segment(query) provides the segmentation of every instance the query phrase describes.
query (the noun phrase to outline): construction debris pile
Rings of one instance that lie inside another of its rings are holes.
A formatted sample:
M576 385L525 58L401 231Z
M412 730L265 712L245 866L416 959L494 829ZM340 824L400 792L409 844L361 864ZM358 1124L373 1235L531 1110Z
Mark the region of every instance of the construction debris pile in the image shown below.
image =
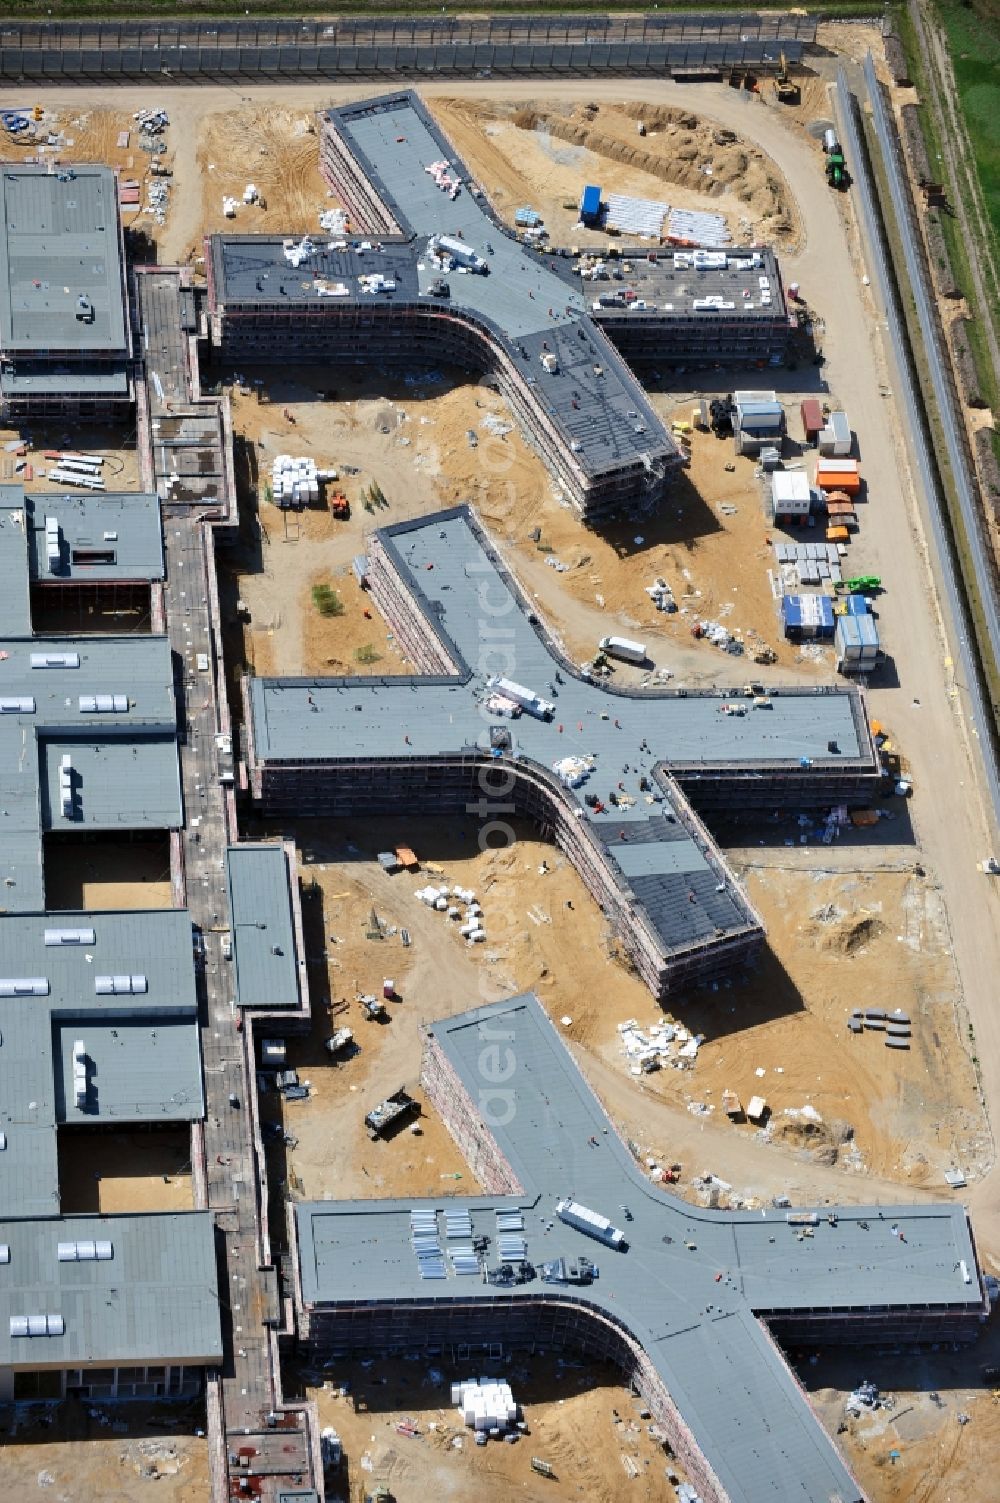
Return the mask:
M457 885L444 885L437 886L429 885L416 891L415 897L427 906L445 914L447 918L459 924L459 933L470 945L484 942L486 937L483 921L483 910L476 900L475 892Z
M876 1384L869 1380L863 1380L848 1397L845 1403L845 1412L857 1418L864 1412L871 1413L881 1408L892 1409L895 1405L895 1400L890 1396L882 1395Z
M695 639L703 639L733 655L741 655L746 651L739 631L731 631L718 621L706 619L697 619L691 629Z
M732 238L722 215L706 212L674 208L669 210L667 221L667 239L676 244L720 249L730 244Z
M677 606L672 589L664 578L657 576L652 585L645 586L645 591L658 611L672 614L677 611Z
M666 1065L676 1069L692 1069L700 1046L704 1041L704 1035L693 1035L683 1026L668 1020L654 1023L645 1029L641 1029L636 1019L632 1018L617 1025L622 1047L629 1064L630 1073L637 1076L655 1071Z
M329 233L339 236L346 234L348 226L347 212L342 208L330 208L319 212L319 222L320 228Z
M148 180L147 189L147 199L144 211L151 215L158 224L162 225L165 221L170 189L170 183L160 178Z
M169 124L169 117L165 109L147 109L134 112L133 117L139 127L139 144L141 149L151 154L161 154L167 149L162 137Z

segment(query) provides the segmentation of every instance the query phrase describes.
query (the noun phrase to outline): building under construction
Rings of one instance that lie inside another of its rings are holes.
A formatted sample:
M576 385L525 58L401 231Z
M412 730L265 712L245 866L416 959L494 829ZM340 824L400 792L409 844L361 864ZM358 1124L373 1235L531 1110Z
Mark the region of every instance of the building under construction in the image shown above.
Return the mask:
M871 801L881 781L862 696L855 688L756 691L753 685L708 692L622 690L591 680L566 658L467 507L381 530L371 540L362 575L415 673L391 678L245 679L245 769L251 795L265 815L345 817L393 813L479 813L485 824L523 814L560 845L611 922L629 957L655 996L731 970L750 960L763 939L763 925L695 810L739 810ZM482 647L482 631L499 613L507 634L501 659Z
M503 224L419 99L406 92L330 111L324 119L320 162L356 233L328 240L218 235L208 242L206 257L211 335L216 350L232 361L320 360L462 366L494 379L529 442L533 444L585 522L598 526L619 514L654 507L681 455L623 357L658 366L691 359L741 361L781 358L790 331L779 272L771 251L676 252L620 251L605 261L526 246Z
M48 166L0 165L0 417L13 422L50 416L73 416L104 420L126 411L133 398L131 333L124 273L124 246L115 172L103 166L81 165L50 171Z
M755 1503L778 1498L814 1503L860 1503L864 1499L775 1342L844 1345L973 1340L990 1311L967 1215L958 1204L717 1212L690 1205L652 1182L591 1093L537 999L528 993L433 1025L426 1034L422 1084L482 1186L481 1194L414 1203L395 1200L299 1203L290 1208L300 1338L312 1360L419 1352L458 1364L494 1360L512 1351L568 1351L615 1362L642 1396L705 1503ZM583 1258L599 1265L594 1282L572 1286L539 1278L540 1263ZM559 1216L556 1204L567 1195L594 1214L590 1235Z

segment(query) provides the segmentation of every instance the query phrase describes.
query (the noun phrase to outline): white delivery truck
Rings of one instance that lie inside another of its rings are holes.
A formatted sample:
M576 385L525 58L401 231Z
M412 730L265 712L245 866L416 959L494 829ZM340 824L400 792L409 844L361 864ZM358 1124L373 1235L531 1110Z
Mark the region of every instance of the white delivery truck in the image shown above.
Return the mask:
M609 656L633 663L641 663L646 661L647 656L646 645L636 641L617 636L604 636L599 643L599 647L602 652Z
M538 719L548 720L555 715L555 704L544 699L533 691L511 680L498 676L491 676L487 681L487 686L491 691L508 699L520 706L522 710Z
M566 1198L558 1201L555 1208L557 1217L566 1224L610 1247L620 1250L627 1250L627 1243L623 1232L602 1215L570 1199Z

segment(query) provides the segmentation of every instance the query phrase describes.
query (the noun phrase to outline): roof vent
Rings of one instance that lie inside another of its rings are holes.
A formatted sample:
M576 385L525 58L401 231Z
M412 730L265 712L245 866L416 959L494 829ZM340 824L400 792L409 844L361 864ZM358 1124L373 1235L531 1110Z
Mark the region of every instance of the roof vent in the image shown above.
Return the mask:
M39 652L30 654L30 665L32 669L69 668L80 668L80 657L78 652L57 652L43 653Z
M46 947L50 947L66 945L95 945L95 930L91 928L67 928L65 929L45 929L44 934L44 943Z
M62 1336L66 1330L63 1316L59 1314L31 1314L29 1315L13 1315L9 1317L9 1333L11 1337Z
M100 995L116 995L143 994L148 991L148 984L147 977L141 974L129 975L101 975L95 976L95 994Z

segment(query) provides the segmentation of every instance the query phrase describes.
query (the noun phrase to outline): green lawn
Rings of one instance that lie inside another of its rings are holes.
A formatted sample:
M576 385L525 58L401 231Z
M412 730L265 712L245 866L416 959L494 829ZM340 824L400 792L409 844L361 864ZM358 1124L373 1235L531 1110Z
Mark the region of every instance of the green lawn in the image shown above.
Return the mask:
M995 235L1000 236L1000 5L994 0L981 0L978 5L956 3L952 0L938 0L938 7L948 38L961 103L976 160L985 203Z

